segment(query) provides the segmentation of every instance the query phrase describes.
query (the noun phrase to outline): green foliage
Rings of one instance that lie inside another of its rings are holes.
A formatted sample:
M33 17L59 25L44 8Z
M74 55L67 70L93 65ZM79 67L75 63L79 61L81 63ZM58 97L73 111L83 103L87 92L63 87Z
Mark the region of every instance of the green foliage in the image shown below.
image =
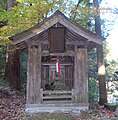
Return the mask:
M52 82L50 83L45 85L45 89L48 90L54 90L55 87L54 82Z
M116 66L117 62L114 60L110 60L112 61L105 61L106 71L106 80L115 80L114 75L115 69L116 71Z
M25 93L26 92L26 88L27 76L27 53L25 51L21 51L20 54L20 73L21 87L21 91Z
M7 0L0 0L0 11L4 11L6 8L6 4Z
M6 82L3 78L0 77L0 89L5 86L6 86L7 83Z
M19 33L27 29L32 27L33 26L37 23L39 23L42 19L43 21L45 14L46 16L49 11L53 6L48 1L34 0L23 0L22 2L18 2L17 6L12 7L10 11L8 11L4 10L4 9L0 11L0 21L8 21L7 24L7 26L2 26L2 28L0 28L0 45L5 45L9 43L11 41L8 38L11 36L16 35L14 34Z
M0 47L0 86L2 86L6 85L6 81L4 79L5 69L6 61L6 57L5 52L6 54L6 48L4 47Z
M97 79L97 67L98 69L97 64L98 66L97 61L97 57L96 48L92 49L92 50L88 52L88 74L89 78L96 79Z
M93 79L89 78L88 86L89 90L89 94L88 92L89 96L89 102L98 101L99 94L98 90L99 92L99 87L96 79Z
M97 73L97 55L95 47L93 50L92 48L92 50L88 52L88 76L89 80L88 80L89 94L89 100L90 102L95 101L99 100L98 99L98 89L99 91L98 87L97 78L98 80Z
M72 7L71 18L73 20L80 24L81 26L91 31L95 32L95 28L94 15L95 15L93 9L90 5L90 0L84 0L80 2L78 1L79 4L76 5Z
M108 56L110 52L110 50L109 45L107 41L106 40L103 44L104 52L104 60L106 68L106 80L115 80L114 75L114 73L118 65L117 60L109 59L108 60Z

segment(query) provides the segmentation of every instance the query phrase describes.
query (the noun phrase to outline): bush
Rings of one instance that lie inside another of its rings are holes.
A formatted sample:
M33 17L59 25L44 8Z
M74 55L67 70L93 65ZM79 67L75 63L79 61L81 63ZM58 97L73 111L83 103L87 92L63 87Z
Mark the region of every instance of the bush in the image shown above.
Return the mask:
M6 58L6 47L0 47L0 86L5 86L6 85L6 81L4 79L5 72Z

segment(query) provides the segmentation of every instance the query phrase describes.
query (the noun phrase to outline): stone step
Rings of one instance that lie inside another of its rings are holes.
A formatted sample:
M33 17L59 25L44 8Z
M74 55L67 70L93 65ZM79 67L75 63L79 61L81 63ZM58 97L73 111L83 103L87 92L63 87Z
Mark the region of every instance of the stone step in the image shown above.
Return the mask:
M88 108L89 104L85 103L86 104L81 103L83 104L77 104L70 103L66 104L32 104L26 105L26 112L34 113L35 112L40 112L38 113L47 112L74 112L78 113L82 110L85 111L83 110L88 110Z

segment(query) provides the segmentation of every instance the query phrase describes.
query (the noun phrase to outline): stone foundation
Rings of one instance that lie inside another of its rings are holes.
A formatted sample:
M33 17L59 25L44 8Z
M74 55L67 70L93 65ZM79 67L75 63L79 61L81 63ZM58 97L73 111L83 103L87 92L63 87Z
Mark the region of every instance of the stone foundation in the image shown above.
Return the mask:
M85 103L83 103L79 104L81 103L77 104L70 103L68 104L27 104L26 107L26 112L34 113L37 112L41 113L44 112L61 112L72 113L70 112L75 113L80 113L81 110L86 111L84 110L88 110L89 106L89 104Z

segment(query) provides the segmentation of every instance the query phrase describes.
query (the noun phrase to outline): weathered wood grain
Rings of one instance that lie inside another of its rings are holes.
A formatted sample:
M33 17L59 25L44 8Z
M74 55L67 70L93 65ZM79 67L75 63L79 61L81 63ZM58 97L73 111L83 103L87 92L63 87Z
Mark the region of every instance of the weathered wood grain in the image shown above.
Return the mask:
M87 51L88 50L84 49L77 48L75 57L75 61L74 76L74 80L75 94L74 92L75 96L75 102L78 103L88 103L88 71L87 56Z
M41 103L41 96L40 92L41 86L41 45L39 42L38 44L34 42L28 43L28 62L27 77L27 103L32 104Z

